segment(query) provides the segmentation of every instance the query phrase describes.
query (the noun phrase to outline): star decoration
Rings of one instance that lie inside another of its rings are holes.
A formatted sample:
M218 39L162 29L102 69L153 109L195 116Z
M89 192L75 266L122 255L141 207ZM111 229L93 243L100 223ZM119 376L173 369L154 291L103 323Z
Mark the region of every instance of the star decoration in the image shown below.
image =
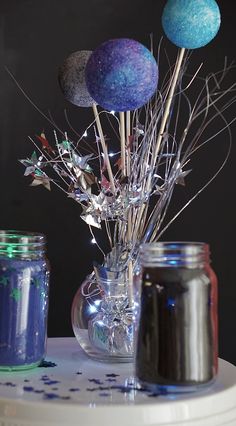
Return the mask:
M101 180L101 187L106 190L110 190L110 185L111 187L110 183L102 173Z
M47 150L48 154L52 153L53 154L55 153L53 149L50 145L43 131L40 135L41 136L37 135L36 134L37 139L42 143L42 147L46 152Z
M15 289L12 289L10 296L11 297L16 301L20 301L19 300L21 296L21 290L19 289L13 288Z
M114 378L119 376L119 374L111 373L110 374L106 374L106 377L109 377Z
M9 283L9 277L7 277L3 275L0 280L0 285L7 286Z
M32 154L30 160L29 158L25 159L19 160L21 164L22 163L25 166L32 165L36 165L38 161L36 152L34 151Z
M134 130L137 136L140 137L138 136L143 136L144 134L144 125L141 124L141 123L137 123L139 124L135 127L134 126Z
M62 177L69 177L69 173L63 169L61 168L56 164L55 163L52 167L56 173Z
M89 201L89 197L87 193L84 193L82 192L78 189L72 188L74 189L71 189L68 195L68 197L73 199L79 202L87 202Z
M24 176L27 176L32 175L35 171L35 167L34 166L30 166L28 167L27 167L25 171Z
M101 194L98 196L92 194L90 198L90 202L89 205L85 206L85 205L82 206L83 210L81 216L80 216L88 225L93 226L100 229L101 227L101 216L100 214L102 209L102 205L104 200L104 196L105 195Z
M51 190L50 185L50 178L45 175L41 176L34 175L34 179L30 185L31 186L35 186L42 185L47 189L50 191Z
M86 170L87 172L91 172L92 170L88 164L87 165L88 160L92 158L93 156L93 154L85 155L87 156L82 157L75 153L75 151L72 151L72 161L74 166L78 167L82 170Z
M41 283L41 280L37 277L31 279L31 284L35 286L37 288L39 288Z
M59 144L58 143L58 147L62 155L67 154L71 151L71 145L69 141L65 140L63 141Z
M91 186L96 182L97 178L93 174L86 171L82 171L81 169L77 168L76 173L77 181L75 185L75 189L79 189L78 188L82 191L86 191L90 193L91 191Z
M44 166L47 165L47 162L42 162L43 157L41 157L37 158L36 152L34 151L30 158L20 160L18 161L26 167L25 171L24 176L28 176L33 174L42 175L43 175L43 172L41 170L42 167L46 167Z
M25 159L19 160L21 164L23 164L26 168L24 175L27 176L35 172L36 166L37 168L38 159L35 151L34 151L29 160L29 158Z
M101 220L97 217L96 216L89 213L85 213L87 214L82 214L80 215L81 219L85 221L88 225L101 229Z
M176 180L176 184L178 184L182 186L185 186L185 178L192 170L183 171L181 168L180 173Z

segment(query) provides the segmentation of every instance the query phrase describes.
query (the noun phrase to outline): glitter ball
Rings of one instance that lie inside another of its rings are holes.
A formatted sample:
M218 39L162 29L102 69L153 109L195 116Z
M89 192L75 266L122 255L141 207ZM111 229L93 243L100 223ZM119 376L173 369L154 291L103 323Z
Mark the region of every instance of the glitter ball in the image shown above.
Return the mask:
M162 17L162 23L165 34L174 44L181 48L194 49L204 46L210 42L216 35L220 27L221 17L219 8L215 0L168 0L164 9Z
M86 86L85 77L85 68L88 60L92 52L90 51L78 51L73 53L69 56L67 58L59 69L58 79L60 87L66 99L72 103L78 106L83 107L90 107L94 102L94 101L89 94Z
M137 109L144 105L151 97L154 93L157 87L158 77L158 69L157 64L152 54L145 46L134 40L122 38L107 41L102 44L93 52L88 61L85 71L85 76L88 90L94 100L105 109L112 111L125 111Z

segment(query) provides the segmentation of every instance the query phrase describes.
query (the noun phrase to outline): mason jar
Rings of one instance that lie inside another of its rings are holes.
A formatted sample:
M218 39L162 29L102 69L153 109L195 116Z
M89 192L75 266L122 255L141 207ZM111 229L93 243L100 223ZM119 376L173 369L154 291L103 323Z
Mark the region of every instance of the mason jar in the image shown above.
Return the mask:
M49 270L49 264L45 256L45 235L18 231L0 231L0 370L19 370L31 368L39 365L45 355L46 348L47 326L48 302Z
M204 387L212 383L217 375L218 363L218 335L217 312L217 278L210 265L210 253L208 244L197 242L165 242L145 244L141 247L140 258L142 271L141 276L141 294L136 353L136 375L141 385L155 392L162 391L172 392L191 391Z

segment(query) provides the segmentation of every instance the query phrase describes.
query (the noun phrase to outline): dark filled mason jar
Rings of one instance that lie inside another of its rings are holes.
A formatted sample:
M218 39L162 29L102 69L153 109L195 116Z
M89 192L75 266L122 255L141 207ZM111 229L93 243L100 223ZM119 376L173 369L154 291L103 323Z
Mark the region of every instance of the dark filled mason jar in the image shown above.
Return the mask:
M141 296L136 353L136 375L141 385L153 391L181 392L197 390L212 383L217 375L218 363L218 333L217 310L217 278L210 265L210 258L209 247L206 243L190 242L165 242L145 244L141 247L140 259L142 270Z
M45 355L46 348L47 326L48 302L49 272L49 264L45 256L45 236L40 234L9 230L11 231L0 231L0 370L19 370L31 368L39 365Z

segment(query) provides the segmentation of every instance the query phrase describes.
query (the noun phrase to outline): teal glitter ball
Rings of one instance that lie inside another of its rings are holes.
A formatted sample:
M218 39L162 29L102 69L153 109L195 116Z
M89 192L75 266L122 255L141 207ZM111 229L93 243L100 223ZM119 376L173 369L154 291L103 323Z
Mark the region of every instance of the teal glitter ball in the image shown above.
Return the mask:
M177 46L182 48L193 49L202 47L209 43L216 35L220 27L221 21L221 14L218 5L215 0L168 0L164 9L162 17L162 25L167 38Z

